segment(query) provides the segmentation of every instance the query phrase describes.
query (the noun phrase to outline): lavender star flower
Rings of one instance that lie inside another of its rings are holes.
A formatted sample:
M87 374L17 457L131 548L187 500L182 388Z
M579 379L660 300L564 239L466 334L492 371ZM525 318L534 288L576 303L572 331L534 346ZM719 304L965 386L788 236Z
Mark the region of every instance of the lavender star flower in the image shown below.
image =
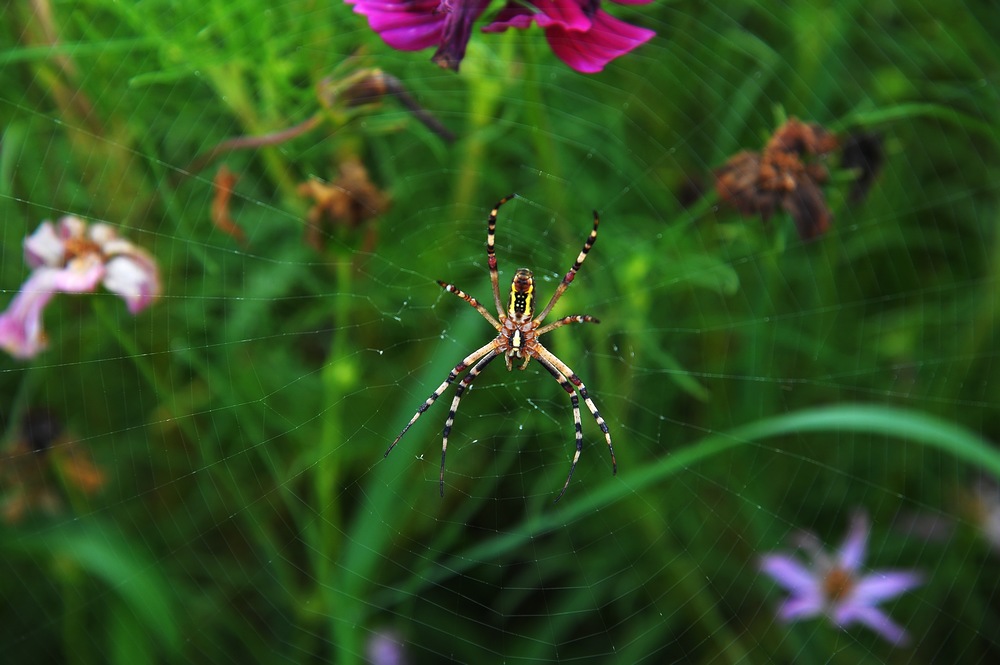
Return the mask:
M534 22L541 26L554 53L576 71L588 73L599 72L611 60L630 51L653 37L655 32L628 24L613 17L600 9L600 0L510 0L494 20L483 28L483 32L500 32L509 28L526 29ZM490 0L345 0L359 14L366 16L370 26L391 47L401 50L418 50L438 45L432 61L443 67L457 70L465 52L473 24L487 8ZM653 0L612 0L619 4L645 4Z
M101 284L124 299L131 313L136 314L149 305L160 292L158 269L154 259L143 250L120 238L111 226L99 223L89 226L74 215L61 218L56 226L45 220L35 232L24 241L25 260L34 269L6 311L0 314L0 347L19 358L32 358L47 346L47 338L42 327L43 310L57 292L72 293L92 292Z
M798 558L784 554L768 554L763 557L760 564L761 570L791 592L791 597L785 600L779 609L778 617L781 621L790 622L823 615L843 629L857 622L871 628L886 640L898 646L904 645L908 639L907 633L876 606L881 602L892 599L922 583L923 576L913 571L875 571L862 575L860 569L866 552L869 530L867 517L860 513L853 518L846 540L832 557L823 550L814 534L803 534L799 545L813 556L811 565L804 565Z
M366 648L367 661L373 665L405 665L408 661L403 639L393 631L375 632L369 639Z

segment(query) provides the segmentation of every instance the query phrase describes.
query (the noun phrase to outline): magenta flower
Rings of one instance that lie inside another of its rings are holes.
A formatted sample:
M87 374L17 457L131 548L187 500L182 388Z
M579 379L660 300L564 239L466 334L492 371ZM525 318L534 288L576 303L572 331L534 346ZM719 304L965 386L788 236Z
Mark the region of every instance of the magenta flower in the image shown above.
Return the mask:
M500 32L510 28L526 29L534 22L541 26L554 53L576 71L588 73L599 72L611 60L630 51L653 37L656 32L628 24L613 17L600 9L600 0L510 0L492 22L482 28L483 32ZM472 26L489 4L488 0L344 0L354 6L354 11L367 17L371 28L376 31L387 44L399 50L418 50L438 45L432 61L443 67L457 70L465 52ZM652 0L612 0L620 4L646 4Z
M77 217L67 216L60 219L57 226L45 220L35 232L24 241L25 260L34 270L7 309L0 316L0 347L19 358L32 358L47 346L47 338L42 327L42 311L56 293L73 293L92 292L101 284L124 299L131 313L136 314L150 304L160 291L158 268L153 258L143 250L120 238L111 226L101 223L90 226Z
M355 5L354 12L366 16L370 26L390 46L399 50L421 50L434 45L439 46L431 60L445 68L456 70L464 56L473 23L485 10L491 0L344 0L348 4Z
M526 28L534 21L543 28L547 40L554 54L576 71L587 73L601 72L608 62L632 50L655 36L654 31L631 25L613 17L599 8L600 0L535 0L529 5L522 4L516 0L510 0L493 22L483 28L483 32L498 32L510 28ZM620 4L645 4L652 0L612 0Z
M790 592L792 596L784 601L778 612L779 619L788 622L824 615L837 626L843 629L856 622L865 625L896 646L905 644L908 638L907 633L876 606L881 602L889 600L921 584L924 578L918 573L911 571L873 571L863 575L859 572L866 552L869 531L867 517L859 513L853 517L849 532L844 542L833 556L827 555L814 534L802 534L799 545L813 556L811 565L805 565L795 557L783 554L769 554L763 557L760 564L761 570Z

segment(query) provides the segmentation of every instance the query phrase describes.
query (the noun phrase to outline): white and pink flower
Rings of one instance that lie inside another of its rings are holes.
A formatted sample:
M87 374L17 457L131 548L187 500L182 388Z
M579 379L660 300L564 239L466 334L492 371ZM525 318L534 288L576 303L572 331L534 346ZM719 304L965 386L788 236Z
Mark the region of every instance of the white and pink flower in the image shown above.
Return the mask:
M65 216L56 224L46 220L24 242L25 259L33 271L7 309L0 316L0 347L19 359L32 358L46 348L47 338L42 325L43 310L56 293L92 293L99 284L123 298L133 316L145 309L161 291L157 262L145 251L119 236L112 226L102 223L88 224L74 216Z

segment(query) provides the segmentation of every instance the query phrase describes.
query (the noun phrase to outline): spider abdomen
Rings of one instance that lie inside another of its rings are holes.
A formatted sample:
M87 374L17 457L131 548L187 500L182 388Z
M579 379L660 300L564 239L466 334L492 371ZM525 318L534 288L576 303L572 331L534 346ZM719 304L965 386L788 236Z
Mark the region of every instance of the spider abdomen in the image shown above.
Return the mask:
M518 320L531 319L534 311L534 298L533 294L534 288L532 272L527 267L517 270L512 281L508 312L509 316Z

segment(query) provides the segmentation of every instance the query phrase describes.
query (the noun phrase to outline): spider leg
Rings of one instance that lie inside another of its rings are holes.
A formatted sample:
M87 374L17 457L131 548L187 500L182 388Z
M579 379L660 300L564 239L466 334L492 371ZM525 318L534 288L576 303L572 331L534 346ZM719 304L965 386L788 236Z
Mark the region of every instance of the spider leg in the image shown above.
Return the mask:
M589 322L594 323L601 323L598 319L589 315L575 315L573 316L568 316L547 325L536 331L536 337L568 324Z
M594 222L593 228L574 264L564 277L546 306L534 321L541 322L546 317L572 281L585 260L587 255L596 241L598 233L599 217L597 211L593 210Z
M495 253L495 238L496 218L500 207L505 203L515 197L515 194L511 194L499 200L492 210L488 218L487 243L487 255L493 293L498 314L503 312L504 308L500 297L497 261Z
M384 456L387 457L406 432L417 420L441 395L456 378L459 373L491 352L495 353L494 340L470 354L451 371L446 379L421 405L413 416L385 452Z
M567 489L582 452L583 446L582 423L578 397L574 388L560 370L544 359L539 358L539 362L546 368L569 395L573 411L576 449L567 478L563 487L554 501L554 503L559 501Z
M440 495L444 496L444 471L448 439L454 420L456 412L464 392L472 383L480 372L492 361L500 355L494 350L480 359L469 371L467 375L459 382L443 431L443 440L439 481L440 485Z
M539 343L535 346L536 358L541 362L547 362L557 369L575 386L604 435L609 448L613 469L613 476L618 471L610 433L607 425L587 391L586 387L580 378L562 361Z
M451 284L438 280L438 284L445 290L454 294L465 301L479 312L493 327L499 331L501 329L501 325L492 314L473 297Z

